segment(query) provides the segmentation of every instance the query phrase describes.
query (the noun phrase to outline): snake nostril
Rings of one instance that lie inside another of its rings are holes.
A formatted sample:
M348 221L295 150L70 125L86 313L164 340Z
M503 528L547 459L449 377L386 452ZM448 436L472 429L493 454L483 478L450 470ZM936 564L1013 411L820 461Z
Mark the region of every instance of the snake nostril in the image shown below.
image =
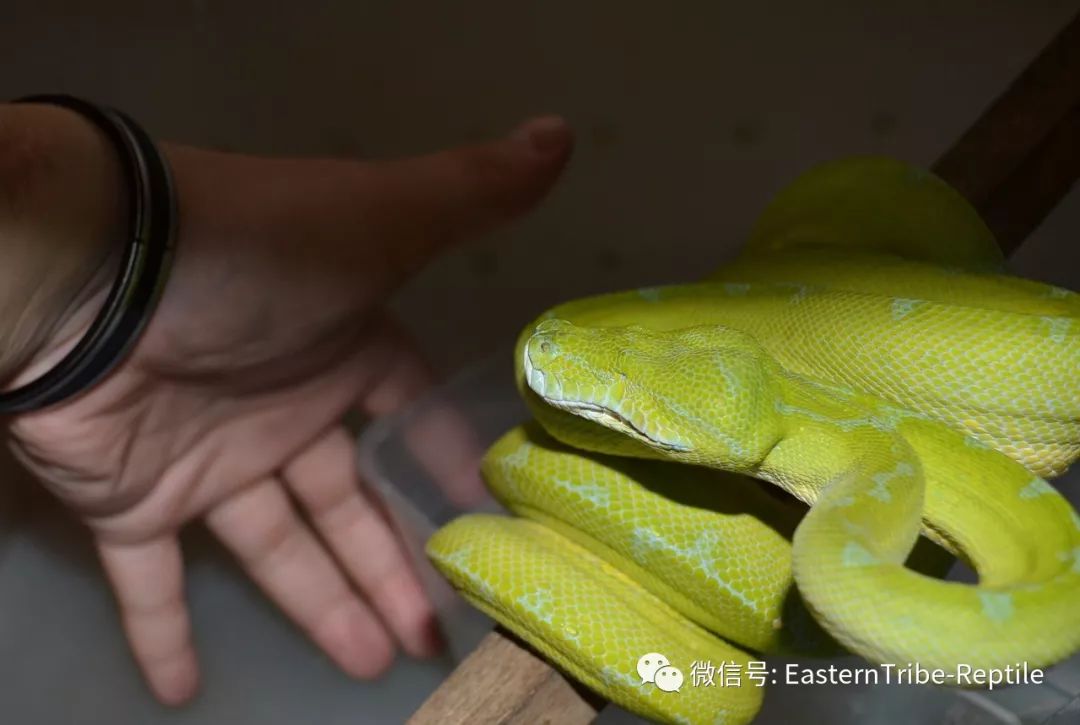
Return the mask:
M540 351L546 354L550 354L552 349L551 343L547 341L543 341L540 345Z

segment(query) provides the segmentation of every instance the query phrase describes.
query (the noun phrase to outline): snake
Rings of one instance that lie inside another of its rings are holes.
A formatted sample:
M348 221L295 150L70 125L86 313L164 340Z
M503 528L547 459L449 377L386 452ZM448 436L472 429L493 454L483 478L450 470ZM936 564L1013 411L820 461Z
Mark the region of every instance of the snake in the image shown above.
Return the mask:
M601 293L555 305L523 328L514 349L515 380L531 416L490 446L479 465L485 482L506 513L465 513L439 529L427 542L427 556L456 590L574 679L622 707L657 723L752 723L763 703L763 686L694 686L682 681L694 662L726 663L745 672L770 652L852 653L875 665L970 668L1049 667L1080 649L1080 516L1050 482L1080 456L1080 294L1011 274L991 229L959 192L933 173L894 158L870 156L830 160L805 171L770 200L738 255L702 280ZM640 672L639 664L659 657L680 676L667 687ZM974 583L945 579L944 573L957 558L978 573Z

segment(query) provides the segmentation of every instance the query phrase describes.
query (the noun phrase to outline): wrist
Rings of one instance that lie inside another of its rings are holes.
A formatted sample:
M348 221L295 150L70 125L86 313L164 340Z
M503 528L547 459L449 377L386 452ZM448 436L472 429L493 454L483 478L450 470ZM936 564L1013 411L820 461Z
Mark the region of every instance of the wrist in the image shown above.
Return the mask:
M118 269L126 218L126 201L119 159L103 135L91 124L71 111L47 105L0 105L0 359L0 389L9 390L37 377L73 347L99 310Z

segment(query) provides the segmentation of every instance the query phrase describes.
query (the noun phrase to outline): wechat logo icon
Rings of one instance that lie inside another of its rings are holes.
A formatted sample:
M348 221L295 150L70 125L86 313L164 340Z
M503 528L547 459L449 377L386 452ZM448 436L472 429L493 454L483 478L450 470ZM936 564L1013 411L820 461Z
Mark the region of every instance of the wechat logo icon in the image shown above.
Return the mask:
M661 653L652 652L641 656L637 664L637 672L641 679L641 684L652 683L658 689L664 692L679 692L684 680L684 675L678 668L671 666L669 659Z

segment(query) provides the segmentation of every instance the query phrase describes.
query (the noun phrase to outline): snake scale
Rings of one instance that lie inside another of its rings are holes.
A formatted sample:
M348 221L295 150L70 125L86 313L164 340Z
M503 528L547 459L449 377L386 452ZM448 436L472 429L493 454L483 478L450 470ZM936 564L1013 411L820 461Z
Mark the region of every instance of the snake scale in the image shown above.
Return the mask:
M934 668L1048 666L1080 650L1080 517L1048 481L1080 456L1080 294L1008 275L992 233L959 194L934 175L896 160L864 156L821 164L800 176L768 204L740 256L703 281L600 295L557 305L523 330L514 353L517 379L534 419L507 433L486 453L481 470L493 495L514 515L466 514L436 532L426 548L434 564L470 602L512 630L585 685L633 712L661 722L738 724L752 721L761 705L761 687L683 687L676 693L642 681L636 668L642 654L658 652L685 671L695 661L747 663L761 654L786 651L819 654L847 650L875 663ZM945 581L938 563L960 557L978 572L978 583ZM930 551L921 569L913 552Z

